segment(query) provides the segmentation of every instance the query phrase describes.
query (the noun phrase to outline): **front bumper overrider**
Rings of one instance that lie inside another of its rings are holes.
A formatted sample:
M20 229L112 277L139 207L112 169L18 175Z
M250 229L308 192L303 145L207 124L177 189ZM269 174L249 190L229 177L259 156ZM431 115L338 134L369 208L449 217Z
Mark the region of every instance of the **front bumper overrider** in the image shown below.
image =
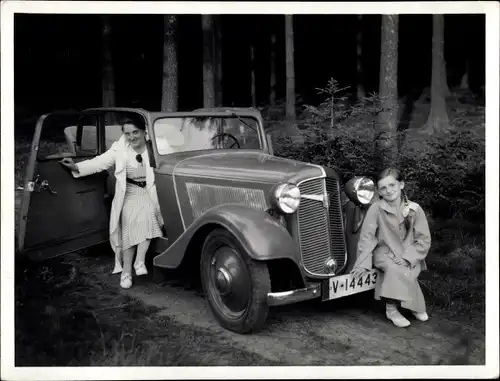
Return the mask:
M303 301L317 298L321 296L321 284L315 284L317 285L312 285L305 288L281 292L269 293L267 295L267 304L270 306L277 306L282 305L291 304Z

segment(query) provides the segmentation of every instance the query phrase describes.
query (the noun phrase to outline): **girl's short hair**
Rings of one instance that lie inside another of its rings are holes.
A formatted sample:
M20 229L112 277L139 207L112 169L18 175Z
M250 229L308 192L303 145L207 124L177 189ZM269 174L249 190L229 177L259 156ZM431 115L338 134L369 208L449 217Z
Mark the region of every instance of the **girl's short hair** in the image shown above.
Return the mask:
M379 181L388 176L392 176L395 180L400 182L405 180L404 179L401 173L400 169L393 167L388 167L379 173L376 178L376 182L377 186ZM404 204L408 204L408 198L404 189L401 192L402 199L406 203Z
M144 131L146 130L146 126L142 118L138 116L136 117L131 117L131 116L124 119L122 125L122 131L126 124L130 124L134 125L137 129Z
M392 176L393 177L398 181L402 181L404 180L400 170L398 168L392 167L388 167L379 173L376 178L377 185L379 181L388 176Z

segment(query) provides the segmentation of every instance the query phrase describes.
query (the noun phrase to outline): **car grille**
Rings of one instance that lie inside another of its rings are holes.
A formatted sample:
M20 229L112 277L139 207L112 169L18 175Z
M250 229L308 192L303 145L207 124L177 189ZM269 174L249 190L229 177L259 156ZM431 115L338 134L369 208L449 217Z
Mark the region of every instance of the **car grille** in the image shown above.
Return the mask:
M192 183L186 183L186 186L193 214L193 218L196 219L200 217L213 207L227 203L246 205L252 208L263 210L267 209L267 202L264 193L261 189L242 188L226 186Z
M337 180L330 178L326 179L322 178L305 181L299 185L300 190L302 195L322 195L328 192L329 198L329 205L327 210L321 201L302 198L298 212L298 222L300 245L302 259L305 270L314 275L327 275L324 265L327 259L334 258L338 264L337 273L341 271L344 267L346 262L345 239L343 225L341 206L339 185Z

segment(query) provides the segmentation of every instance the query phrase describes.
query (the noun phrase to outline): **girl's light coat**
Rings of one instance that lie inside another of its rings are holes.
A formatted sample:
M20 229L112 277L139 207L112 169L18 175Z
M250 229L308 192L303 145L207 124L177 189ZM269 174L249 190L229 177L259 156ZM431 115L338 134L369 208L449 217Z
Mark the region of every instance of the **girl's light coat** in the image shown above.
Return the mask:
M102 154L92 159L80 162L76 164L80 172L72 172L75 178L91 175L109 169L114 165L115 169L114 173L116 178L115 191L111 209L109 229L110 239L110 243L115 254L115 265L112 273L118 273L122 271L122 253L120 217L126 191L126 168L127 152L130 146L125 137L123 135L118 141L114 142L110 148ZM153 169L149 164L149 157L147 151L142 154L143 162L146 168L146 187L153 202L159 211L159 206ZM160 224L163 225L163 219ZM161 211L159 214L161 219Z
M362 226L358 246L357 260L354 267L361 267L366 269L379 268L382 272L380 282L375 286L375 299L385 298L400 300L402 307L418 312L425 312L425 301L417 278L421 271L427 269L425 259L431 246L431 237L426 216L421 207L416 202L409 202L409 229L406 228L403 215L392 208L383 200L378 200L368 210ZM409 267L397 264L402 258L411 263Z

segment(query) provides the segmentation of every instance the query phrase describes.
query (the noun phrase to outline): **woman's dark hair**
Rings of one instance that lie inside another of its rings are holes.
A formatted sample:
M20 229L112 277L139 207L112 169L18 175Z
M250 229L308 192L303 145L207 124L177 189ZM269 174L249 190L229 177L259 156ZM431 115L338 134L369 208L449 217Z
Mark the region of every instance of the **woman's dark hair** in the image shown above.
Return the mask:
M124 119L122 125L122 129L123 131L124 127L126 124L130 124L134 125L137 129L144 131L146 130L146 127L144 122L141 117L128 117Z

